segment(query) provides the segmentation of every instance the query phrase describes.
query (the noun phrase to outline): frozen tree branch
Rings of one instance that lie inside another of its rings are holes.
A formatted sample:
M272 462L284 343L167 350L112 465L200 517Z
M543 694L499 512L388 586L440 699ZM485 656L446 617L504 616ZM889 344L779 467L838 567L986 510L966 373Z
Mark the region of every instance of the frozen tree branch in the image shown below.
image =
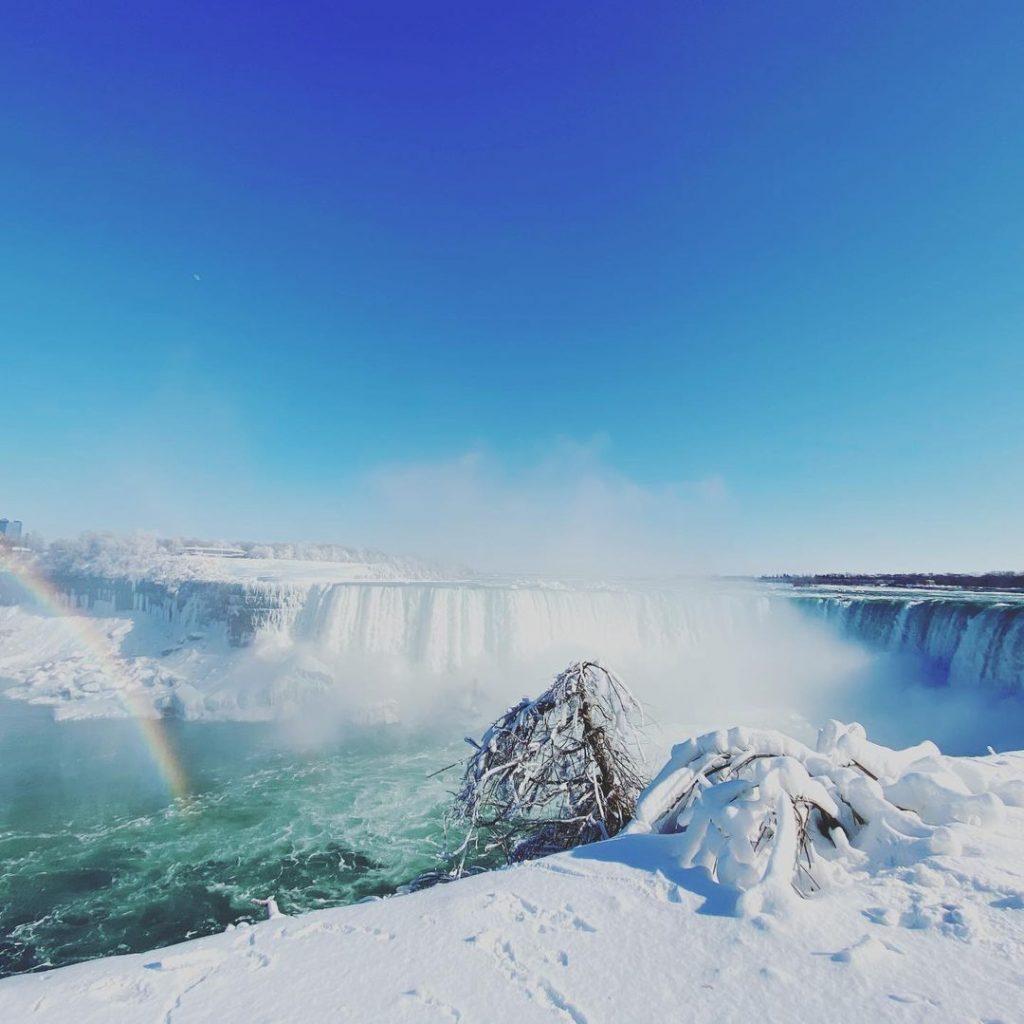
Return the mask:
M641 707L623 682L609 670L594 662L573 662L537 699L524 698L493 723L479 742L469 740L475 751L466 762L462 786L456 795L451 822L466 835L455 853L454 874L464 873L467 857L499 851L507 862L526 860L614 835L631 820L643 783L637 725L642 719Z

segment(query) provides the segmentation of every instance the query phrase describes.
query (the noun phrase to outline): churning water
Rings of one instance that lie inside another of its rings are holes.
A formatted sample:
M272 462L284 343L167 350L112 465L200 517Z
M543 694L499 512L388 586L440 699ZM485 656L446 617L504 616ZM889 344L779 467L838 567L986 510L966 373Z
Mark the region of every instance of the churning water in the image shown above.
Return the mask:
M0 698L0 974L4 975L130 951L139 951L222 930L230 923L265 916L251 900L275 895L284 911L293 913L384 895L433 864L451 778L426 776L465 751L386 728L304 754L282 747L270 725L163 722L169 740L189 772L193 797L171 802L134 724L120 719L55 723L50 710Z

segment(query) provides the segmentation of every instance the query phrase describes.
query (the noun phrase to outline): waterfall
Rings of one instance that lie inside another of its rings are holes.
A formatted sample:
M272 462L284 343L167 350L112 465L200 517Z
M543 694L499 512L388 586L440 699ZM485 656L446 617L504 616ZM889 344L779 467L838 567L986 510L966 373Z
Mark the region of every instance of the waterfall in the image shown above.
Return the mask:
M204 638L220 638L232 647L300 654L313 660L292 671L283 660L264 662L280 669L279 688L306 686L306 677L345 679L349 669L368 669L370 661L421 676L473 676L490 666L534 665L547 671L574 657L598 657L624 669L639 666L644 676L663 669L713 687L724 667L774 688L786 672L814 671L827 678L820 647L832 631L862 646L918 658L923 678L934 684L1019 692L1024 690L1024 600L988 593L837 589L785 589L751 583L592 585L517 580L312 582L257 579L238 581L192 579L173 583L80 576L55 577L51 584L65 607L102 616L147 616L161 621L168 638L152 642L154 652L180 651L180 661L161 661L160 673L192 678L198 670L186 652L194 646L215 654ZM228 660L218 669L210 660L206 686L230 672Z
M435 673L456 670L483 658L502 662L524 660L557 651L623 656L639 651L680 651L723 636L737 637L763 623L771 613L772 598L752 590L743 593L658 590L571 589L543 586L413 583L409 584L336 584L312 587L297 613L284 626L294 639L335 655L390 655Z
M262 638L277 638L338 661L383 657L429 673L453 672L484 660L505 663L552 655L626 657L641 652L671 654L750 638L788 610L789 602L756 586L716 585L660 587L569 586L537 582L344 582L305 584L253 581L240 583L194 580L170 585L153 581L109 580L101 577L69 576L53 580L64 606L95 615L142 613L183 629L222 628L231 646L246 647Z
M931 679L940 685L975 686L995 690L1021 691L1024 687L1024 601L994 599L971 594L922 596L919 591L897 596L890 593L883 596L863 594L794 594L792 600L808 613L835 625L843 635L881 649L920 657Z

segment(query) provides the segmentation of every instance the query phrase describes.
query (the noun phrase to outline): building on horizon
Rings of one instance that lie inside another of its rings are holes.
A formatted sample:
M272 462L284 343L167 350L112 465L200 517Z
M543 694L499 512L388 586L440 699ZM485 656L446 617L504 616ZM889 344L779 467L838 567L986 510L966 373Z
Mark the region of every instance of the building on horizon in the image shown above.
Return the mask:
M21 521L17 520L11 521L5 517L0 519L0 536L3 536L12 541L16 541L21 539L23 525Z

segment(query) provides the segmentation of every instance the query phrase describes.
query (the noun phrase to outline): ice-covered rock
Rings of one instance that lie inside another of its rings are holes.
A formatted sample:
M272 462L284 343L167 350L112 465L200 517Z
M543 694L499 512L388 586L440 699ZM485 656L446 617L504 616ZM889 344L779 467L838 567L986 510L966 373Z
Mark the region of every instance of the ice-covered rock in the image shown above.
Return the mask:
M178 682L167 697L167 710L174 717L190 720L203 718L206 710L204 697L194 686L184 682Z

